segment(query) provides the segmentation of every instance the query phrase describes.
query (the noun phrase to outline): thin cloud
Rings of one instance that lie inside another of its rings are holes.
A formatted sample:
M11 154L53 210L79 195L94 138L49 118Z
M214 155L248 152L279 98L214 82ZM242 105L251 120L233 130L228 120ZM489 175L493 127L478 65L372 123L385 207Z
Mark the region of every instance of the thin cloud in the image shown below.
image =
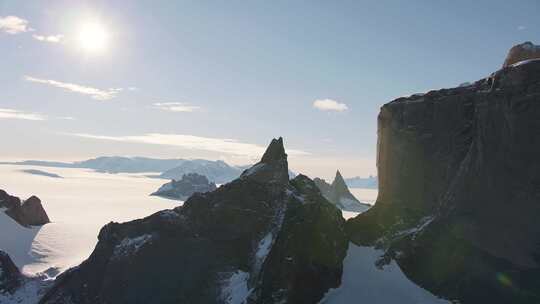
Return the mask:
M63 35L51 35L47 36L41 35L32 35L33 38L40 41L48 42L53 43L57 43L61 42L64 37Z
M266 148L255 144L245 143L232 139L216 138L202 137L190 135L174 134L167 134L153 133L131 136L109 136L79 133L71 133L68 135L91 139L131 143L136 143L160 145L179 147L185 149L209 151L242 156L253 157L260 157L264 152ZM309 155L309 153L301 150L288 149L287 154L295 156Z
M73 92L90 96L91 98L102 101L109 100L115 97L123 89L119 88L112 88L105 90L95 88L76 84L62 82L54 80L42 79L36 78L29 76L24 76L24 80L31 82L45 84L55 87L63 89L67 91Z
M46 117L40 114L35 113L31 113L13 109L10 109L0 108L0 119L11 119L28 120L39 121L46 120Z
M194 106L186 103L172 102L168 102L170 103L154 103L153 106L158 109L166 111L175 112L193 112L201 109L202 108L198 106Z
M29 22L26 20L22 18L20 18L16 16L6 16L4 17L0 17L0 31L4 32L8 34L12 34L12 35L26 32L34 30L28 26Z
M314 101L313 106L314 107L322 111L335 111L342 112L348 110L348 106L346 104L337 102L337 101L330 99L320 99Z
M520 25L520 27L519 25L517 29L520 31L527 29L527 27L523 25Z

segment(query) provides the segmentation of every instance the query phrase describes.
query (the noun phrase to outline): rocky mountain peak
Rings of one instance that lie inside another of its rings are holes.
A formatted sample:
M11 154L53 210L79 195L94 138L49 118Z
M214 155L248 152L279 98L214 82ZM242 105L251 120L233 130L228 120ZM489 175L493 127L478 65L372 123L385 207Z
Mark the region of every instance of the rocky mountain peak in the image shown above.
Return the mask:
M263 183L272 182L283 184L287 184L289 181L289 174L287 158L284 147L282 137L278 139L273 139L268 147L261 160L261 161L243 172L241 176L243 178L249 178Z
M5 213L23 226L38 226L46 224L50 222L49 218L41 203L41 200L34 195L22 203L18 197L12 196L0 189L0 208L6 208Z
M284 148L282 136L277 139L273 139L268 147L261 160L262 163L269 163L274 161L278 161L287 160L287 155Z
M503 67L507 67L522 61L534 59L540 59L540 46L536 45L529 41L513 46L510 50L504 62Z

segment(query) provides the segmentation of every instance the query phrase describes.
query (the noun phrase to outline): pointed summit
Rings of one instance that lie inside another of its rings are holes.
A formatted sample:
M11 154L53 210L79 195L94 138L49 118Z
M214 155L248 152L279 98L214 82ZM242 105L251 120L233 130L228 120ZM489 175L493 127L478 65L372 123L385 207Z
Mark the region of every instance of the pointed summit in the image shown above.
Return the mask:
M260 162L256 164L242 173L241 178L248 178L265 183L270 182L283 184L287 184L289 181L288 162L283 143L283 139L281 137L278 139L273 139L264 154Z
M349 191L344 179L341 174L339 170L337 170L334 180L332 183L332 188L336 191L340 193L342 193L349 192Z
M283 138L279 137L278 139L273 139L268 147L261 160L262 163L269 163L273 161L285 160L287 159L287 155L284 148L283 142Z

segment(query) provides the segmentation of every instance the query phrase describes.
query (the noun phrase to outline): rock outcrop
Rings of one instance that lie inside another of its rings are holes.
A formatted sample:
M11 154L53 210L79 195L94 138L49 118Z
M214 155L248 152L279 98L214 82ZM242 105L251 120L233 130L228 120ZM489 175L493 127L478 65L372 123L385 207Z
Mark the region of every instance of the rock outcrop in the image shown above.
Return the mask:
M450 89L445 89L395 100L383 106L378 118L378 151L379 195L375 207L347 222L347 230L354 243L365 246L376 245L387 249L387 259L395 259L410 279L437 295L464 303L540 303L540 297L540 171L540 61L536 60L516 65L511 65L471 85Z
M301 175L289 182L287 159L281 138L272 141L261 161L243 173L241 177L211 192L194 194L180 207L159 212L146 218L122 224L111 223L102 228L97 246L89 258L80 265L59 276L51 290L40 300L42 304L57 303L161 303L317 303L327 290L339 286L342 272L342 263L348 244L345 232L345 223L338 209L327 201L309 178Z
M517 45L511 48L503 64L503 68L523 61L536 59L540 59L540 46L534 44L528 41Z
M323 195L327 200L335 205L340 209L346 211L359 212L363 212L370 208L370 205L361 202L357 199L353 195L348 188L341 174L338 170L332 184L328 184L324 179L316 178L315 177L314 182L317 186Z
M194 173L191 173L183 175L182 179L177 181L173 180L171 182L167 183L162 186L155 192L150 195L160 196L167 198L175 199L184 201L185 200L195 193L203 193L213 191L217 188L215 183L209 181L205 176Z
M35 196L31 197L25 201L21 202L19 198L8 194L4 191L0 189L0 208L4 209L6 214L16 221L21 225L28 227L29 226L40 226L50 222L49 218L42 205L40 199Z
M16 290L16 289L20 287L22 280L22 276L19 270L16 266L11 259L8 254L0 250L0 294L4 294L8 293L13 294Z

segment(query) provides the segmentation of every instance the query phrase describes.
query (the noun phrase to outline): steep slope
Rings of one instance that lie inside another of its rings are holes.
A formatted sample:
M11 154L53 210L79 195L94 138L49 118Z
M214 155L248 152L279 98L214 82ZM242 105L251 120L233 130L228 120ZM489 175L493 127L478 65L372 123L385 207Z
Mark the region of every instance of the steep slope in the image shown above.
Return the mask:
M349 190L341 174L338 170L332 184L328 184L325 180L319 178L315 178L314 182L317 186L323 195L327 200L335 205L342 210L356 212L363 212L370 208L370 205L361 202L357 200L354 196Z
M378 119L378 144L379 196L374 207L347 223L347 230L352 240L358 245L369 246L376 245L387 249L387 260L395 259L408 277L423 287L440 296L466 303L540 303L540 226L537 221L540 214L540 67L540 61L530 61L517 65L511 65L472 85L436 91L395 100L383 106Z
M12 196L0 189L0 208L4 209L6 214L23 226L40 226L50 222L49 218L42 205L40 199L35 196L33 196L23 202L17 197Z
M8 254L0 250L0 303L5 304L34 304L38 302L44 291L50 283L43 281L43 277L28 278L21 274L19 270L15 265Z
M85 262L58 277L55 285L39 303L245 303L275 303L280 302L313 303L321 299L327 289L339 286L343 261L347 247L344 223L339 211L322 197L313 182L303 175L289 182L287 156L284 151L282 139L273 140L260 162L242 173L241 177L212 192L194 195L185 202L184 206L159 212L146 218L122 224L110 223L101 230L95 250Z
M151 194L152 195L164 197L173 199L182 200L186 199L195 193L203 193L213 191L216 189L215 183L210 183L205 176L194 173L185 174L179 181L174 180L161 186L157 191Z

